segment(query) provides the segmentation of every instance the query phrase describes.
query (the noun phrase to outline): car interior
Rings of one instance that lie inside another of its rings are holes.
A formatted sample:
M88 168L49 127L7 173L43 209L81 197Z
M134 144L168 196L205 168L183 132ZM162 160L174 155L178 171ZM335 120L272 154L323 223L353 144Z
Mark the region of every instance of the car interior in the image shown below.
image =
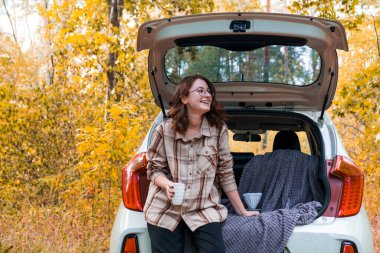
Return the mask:
M320 142L318 137L319 131L315 131L315 124L309 121L305 118L296 116L292 113L280 115L262 114L229 114L230 118L227 124L230 131L230 149L234 164L233 168L237 185L239 185L245 166L253 157L275 151L281 149L296 150L309 155L314 155L320 158L323 151L323 146ZM327 183L324 172L325 168L322 161L318 163L319 169L317 179L318 183L318 187L325 197ZM224 192L221 199L226 198Z
M273 146L272 150L284 149L295 150L301 151L300 143L299 139L297 135L294 131L288 130L283 130L278 132L277 132L274 139ZM244 167L254 156L254 152L231 152L233 159L234 165L233 170L234 168L235 179L238 185L240 180Z

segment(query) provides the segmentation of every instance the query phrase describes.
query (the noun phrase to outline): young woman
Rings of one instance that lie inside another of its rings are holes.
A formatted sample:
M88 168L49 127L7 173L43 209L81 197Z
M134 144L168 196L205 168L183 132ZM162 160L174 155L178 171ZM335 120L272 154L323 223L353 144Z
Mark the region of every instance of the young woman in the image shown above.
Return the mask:
M225 251L221 228L221 223L227 218L227 209L220 202L222 188L228 197L237 213L243 216L257 216L258 212L246 210L239 196L232 168L233 164L228 145L228 131L224 121L225 115L221 105L215 99L215 89L213 84L203 76L195 75L184 78L180 83L175 93L172 106L168 115L169 119L158 126L155 130L152 143L148 150L148 165L147 170L148 178L151 182L147 199L144 210L153 253L176 253L183 252L185 231L189 231L198 253L221 253ZM184 199L181 206L172 205L171 200L174 195L173 185L177 182L184 183L185 187Z

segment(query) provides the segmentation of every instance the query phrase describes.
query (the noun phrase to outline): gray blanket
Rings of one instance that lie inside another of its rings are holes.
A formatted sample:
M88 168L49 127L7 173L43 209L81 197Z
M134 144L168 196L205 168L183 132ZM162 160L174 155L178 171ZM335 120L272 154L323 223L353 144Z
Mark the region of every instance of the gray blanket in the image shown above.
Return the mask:
M223 234L227 253L242 253L246 252L269 253L282 253L296 225L305 225L311 223L317 216L317 211L321 206L322 195L317 183L318 161L317 157L304 154L298 151L288 150L278 150L271 153L254 157L245 167L241 179L238 190L241 195L246 192L262 192L262 197L258 206L261 210L261 215L254 217L242 217L235 214L230 204L226 206L229 208L229 215L223 226Z

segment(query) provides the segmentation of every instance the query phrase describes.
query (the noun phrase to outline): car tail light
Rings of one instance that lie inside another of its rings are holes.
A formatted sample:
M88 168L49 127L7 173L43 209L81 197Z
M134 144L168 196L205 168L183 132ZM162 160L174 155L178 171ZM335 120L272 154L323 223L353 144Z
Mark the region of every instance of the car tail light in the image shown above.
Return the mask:
M138 240L137 235L133 234L130 234L125 237L123 249L123 253L139 253L138 242Z
M341 249L340 253L357 253L356 245L354 243L350 242L342 242Z
M342 156L336 156L333 161L333 168L331 172L334 175L338 177L342 180L343 184L342 192L338 208L337 217L343 217L355 215L359 212L361 206L363 194L364 180L364 175L356 165L351 161L347 158Z
M122 192L123 202L126 208L137 211L143 211L143 209L148 191L149 182L147 179L146 170L147 162L145 153L141 153L134 156L130 161L124 168L122 174Z

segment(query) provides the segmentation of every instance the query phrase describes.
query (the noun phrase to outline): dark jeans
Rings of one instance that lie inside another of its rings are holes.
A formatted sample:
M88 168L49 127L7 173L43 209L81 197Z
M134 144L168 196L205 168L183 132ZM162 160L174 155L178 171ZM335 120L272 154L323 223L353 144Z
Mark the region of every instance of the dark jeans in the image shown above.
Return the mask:
M189 232L190 236L195 247L198 253L225 253L224 243L221 230L221 223L217 222L210 223L202 226L197 229L193 232L187 226L184 221L181 221L173 232L165 228L155 226L148 223L148 230L151 241L152 253L184 253L185 237L185 233Z

